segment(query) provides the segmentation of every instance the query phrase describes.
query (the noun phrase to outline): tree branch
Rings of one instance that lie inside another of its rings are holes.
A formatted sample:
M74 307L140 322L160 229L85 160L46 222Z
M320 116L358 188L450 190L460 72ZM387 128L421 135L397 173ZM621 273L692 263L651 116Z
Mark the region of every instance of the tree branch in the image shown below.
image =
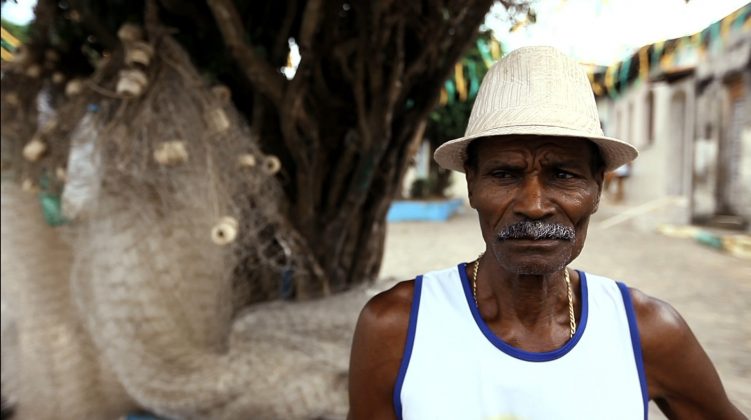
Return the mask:
M292 110L292 115L295 115L299 125L305 130L308 135L317 133L317 125L309 117L304 108L303 103L304 96L307 91L305 88L309 86L314 62L319 59L313 38L318 30L322 16L322 0L310 0L307 4L303 13L303 20L301 26L298 44L300 51L300 62L295 76L290 84L290 88L284 100L285 108Z
M354 61L353 57L356 56L358 40L352 39L341 43L334 49L333 54L341 69L344 76L350 85L355 85L356 79L351 65Z
M362 148L366 151L370 149L372 142L372 137L370 132L370 128L367 124L366 97L365 89L366 79L365 63L367 60L366 56L370 55L368 40L368 20L364 14L368 9L368 3L365 2L360 5L365 9L362 13L358 13L361 28L367 28L359 30L359 46L356 51L355 56L355 79L352 85L355 100L358 126Z
M435 43L436 48L425 48L420 55L413 60L405 72L404 83L410 86L414 78L423 74L426 65L434 65L436 57L450 61L450 67L459 58L458 54L454 57L455 52L462 53L474 39L467 38L468 32L477 32L485 14L492 4L494 0L478 0L473 4L462 2L458 3L460 9L452 12L449 16L455 16L450 23L439 26L439 35L435 35L432 31L427 31L426 36L440 40ZM463 43L452 42L452 38L467 40Z
M285 81L282 75L271 65L245 43L245 31L238 12L231 0L206 0L212 12L226 44L230 50L235 60L255 89L267 97L278 107L282 105L285 88Z
M405 25L404 20L400 20L397 24L396 36L394 37L396 50L395 55L392 60L393 61L392 68L388 84L387 97L387 103L386 107L389 111L386 118L386 124L390 125L392 120L393 112L398 100L401 96L403 89L402 79L404 75L405 65Z
M304 98L307 93L314 61L318 59L314 46L313 39L318 29L322 15L322 5L321 0L310 0L304 10L298 43L301 58L297 70L283 99L280 113L285 142L298 166L298 171L306 172L312 167L315 156L315 149L318 145L318 126L310 117L304 106ZM304 131L307 142L294 142L289 140L302 138L297 133L298 128ZM298 190L305 193L311 193L309 186L298 183ZM308 173L303 177L298 177L298 181L309 180L314 176ZM302 203L303 206L310 206L314 203Z
M301 50L301 55L304 49L312 48L313 44L313 38L316 32L318 31L322 13L322 0L309 0L304 11L304 17L300 31L300 38L298 44Z
M295 1L287 2L288 7L282 23L279 28L272 52L272 58L273 62L284 59L286 54L288 54L288 43L291 27L297 15L297 9L298 3Z

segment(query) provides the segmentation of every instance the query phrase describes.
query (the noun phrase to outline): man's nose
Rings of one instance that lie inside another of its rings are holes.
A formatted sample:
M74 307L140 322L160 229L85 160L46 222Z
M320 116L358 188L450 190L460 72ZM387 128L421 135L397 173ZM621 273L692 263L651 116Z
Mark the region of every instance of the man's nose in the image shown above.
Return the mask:
M539 176L532 176L526 178L519 187L517 191L513 206L513 210L516 214L532 220L536 220L543 219L553 214L554 207L549 198L544 185Z

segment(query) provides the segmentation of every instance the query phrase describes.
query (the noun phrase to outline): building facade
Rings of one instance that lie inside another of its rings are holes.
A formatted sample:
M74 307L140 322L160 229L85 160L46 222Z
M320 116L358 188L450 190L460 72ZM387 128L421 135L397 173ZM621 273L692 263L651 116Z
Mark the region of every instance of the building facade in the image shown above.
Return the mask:
M645 46L629 58L610 67L593 71L591 77L605 133L630 142L642 151L640 157L634 164L628 192L635 202L647 202L669 196L677 198L683 211L673 212L671 223L705 223L748 230L751 219L751 3L696 34Z

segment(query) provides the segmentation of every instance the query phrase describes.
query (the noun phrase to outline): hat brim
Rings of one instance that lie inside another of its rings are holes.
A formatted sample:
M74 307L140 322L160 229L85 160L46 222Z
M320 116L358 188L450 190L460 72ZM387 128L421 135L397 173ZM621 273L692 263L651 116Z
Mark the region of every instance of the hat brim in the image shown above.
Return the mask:
M447 169L463 172L466 159L466 148L472 141L482 138L499 136L522 135L530 135L550 137L558 137L562 139L575 138L591 140L598 146L604 162L606 171L611 171L637 158L639 154L638 150L632 145L621 140L605 136L593 136L580 131L564 127L556 126L526 125L515 125L495 128L448 141L437 148L434 154L434 158L439 165Z

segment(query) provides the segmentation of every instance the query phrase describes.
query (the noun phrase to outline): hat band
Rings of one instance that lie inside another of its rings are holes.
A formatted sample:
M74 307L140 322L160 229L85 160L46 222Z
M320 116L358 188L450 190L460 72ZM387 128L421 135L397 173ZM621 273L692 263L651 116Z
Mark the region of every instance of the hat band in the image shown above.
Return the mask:
M562 111L561 108L545 107L515 107L473 115L469 123L464 137L471 136L487 131L509 127L547 127L545 134L550 135L550 128L557 127L567 131L564 135L571 135L573 131L579 133L583 136L602 136L603 134L596 115L585 112Z

